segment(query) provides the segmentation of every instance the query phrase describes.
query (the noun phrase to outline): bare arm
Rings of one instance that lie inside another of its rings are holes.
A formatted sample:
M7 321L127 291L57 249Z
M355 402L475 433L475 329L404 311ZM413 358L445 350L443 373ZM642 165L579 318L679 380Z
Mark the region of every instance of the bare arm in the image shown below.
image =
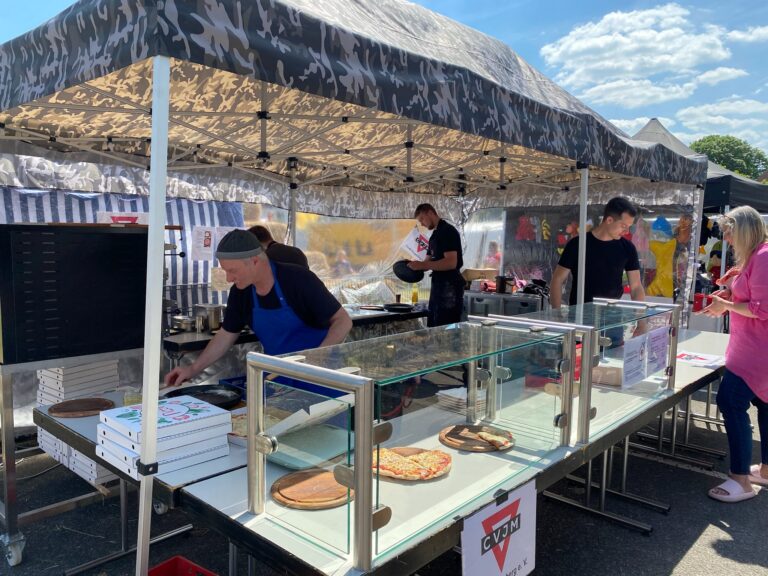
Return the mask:
M410 269L417 270L448 271L456 268L458 261L458 252L456 251L444 252L444 256L442 259L433 261L411 261L408 265Z
M639 270L633 270L627 272L630 289L630 296L633 301L645 301L645 294L641 279Z
M749 318L756 318L760 317L750 311L749 306L749 302L745 302L735 303L725 299L712 293L712 303L701 311L707 316L718 317L729 311L743 316Z
M571 272L570 269L557 265L552 277L550 289L550 305L554 308L560 308L562 301L562 296L563 286L568 277Z
M222 328L214 337L191 365L177 367L166 375L164 380L165 386L179 386L184 382L194 377L223 356L234 344L239 336L239 333L232 333L227 331Z
M325 339L321 342L320 347L329 346L343 342L353 325L352 321L346 310L342 307L331 317L329 329Z

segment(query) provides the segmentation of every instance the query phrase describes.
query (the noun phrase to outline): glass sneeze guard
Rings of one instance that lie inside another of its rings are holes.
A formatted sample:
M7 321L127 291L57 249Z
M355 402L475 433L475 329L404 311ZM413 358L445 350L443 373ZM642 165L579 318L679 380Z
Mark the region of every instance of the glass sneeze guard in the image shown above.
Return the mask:
M262 400L249 407L249 511L267 515L323 549L349 555L356 569L366 570L461 514L501 487L507 489L515 477L530 478L539 470L534 464L568 442L568 418L561 413L570 400L571 372L568 365L576 343L572 329L537 326L524 322L501 326L486 322L457 324L299 352L289 357L272 357L256 353L248 354L248 397ZM338 483L355 491L342 507L321 511L284 511L271 501L268 483L290 473L279 460L288 434L300 435L301 425L284 432L296 418L296 404L286 404L284 398L301 396L294 389L308 384L321 387L304 411L304 425L312 424L313 439L323 432L338 445L329 451L323 446L326 462L308 456L312 451L309 440L303 452L307 464L331 472ZM423 482L389 478L378 465L381 450L403 448L417 454L436 450L451 455L450 471ZM474 452L450 446L438 438L440 434L458 427L476 426L514 438L509 449ZM554 391L528 386L528 376L544 366L563 386ZM279 405L288 412L280 423L269 425L268 413ZM275 386L266 376L280 375ZM313 412L327 416L326 421L313 417Z

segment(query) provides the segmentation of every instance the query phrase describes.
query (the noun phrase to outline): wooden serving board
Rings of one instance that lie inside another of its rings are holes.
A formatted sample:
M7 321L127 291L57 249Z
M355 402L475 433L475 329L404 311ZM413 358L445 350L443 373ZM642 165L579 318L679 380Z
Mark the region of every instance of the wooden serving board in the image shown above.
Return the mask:
M320 469L311 469L291 473L276 480L271 487L271 496L277 502L287 507L305 510L319 510L337 507L346 503L353 498L353 492L340 484L335 480L332 472Z
M101 411L110 409L115 407L115 403L111 400L104 398L92 397L90 398L82 398L65 401L54 405L49 408L49 415L60 418L74 418L98 415Z
M512 434L508 432L495 427L484 425L475 425L463 424L448 427L442 430L439 435L439 439L442 444L455 449L473 452L488 452L500 450L490 444L476 435L480 432L484 432L502 436L510 441L510 445L503 450L508 450L514 446L514 440Z

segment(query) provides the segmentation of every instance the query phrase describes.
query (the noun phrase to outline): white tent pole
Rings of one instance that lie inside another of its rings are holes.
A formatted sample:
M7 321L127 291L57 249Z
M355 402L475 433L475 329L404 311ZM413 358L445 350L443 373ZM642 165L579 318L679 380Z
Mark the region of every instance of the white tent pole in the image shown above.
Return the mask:
M580 305L584 304L585 271L587 233L586 227L587 223L588 187L589 177L589 167L587 163L578 162L577 167L580 171L580 199L579 222L579 240L578 261L577 268L578 272L577 293L577 304Z
M142 429L140 463L145 465L156 464L158 396L160 368L163 269L168 134L170 75L170 62L168 57L158 56L153 58L152 117L150 172L149 219L147 265L147 277L143 376ZM152 493L154 474L141 475L138 535L137 541L136 576L142 576L148 573L148 563L152 505Z

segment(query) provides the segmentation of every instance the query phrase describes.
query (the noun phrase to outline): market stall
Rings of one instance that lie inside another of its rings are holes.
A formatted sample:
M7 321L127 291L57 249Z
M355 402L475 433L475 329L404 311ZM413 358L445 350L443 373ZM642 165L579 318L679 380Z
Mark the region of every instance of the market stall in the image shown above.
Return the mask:
M619 193L637 201L697 205L696 185L703 181L703 162L679 156L661 146L633 142L584 105L526 64L504 44L417 6L405 3L279 2L257 8L228 0L212 5L140 2L130 8L114 0L82 0L43 26L0 47L0 121L6 141L30 142L59 152L98 170L100 188L116 185L149 195L149 239L145 325L144 408L146 436L140 461L150 466L142 481L137 574L147 571L146 547L151 499L151 466L155 457L156 390L159 371L163 235L166 194L201 200L258 201L264 198L290 210L356 217L410 217L416 204L430 201L443 216L461 224L472 211L486 207L531 203L556 206L580 203L581 234L586 232L586 201L600 203ZM12 169L3 172L5 185L25 187L28 176ZM94 186L92 178L69 189ZM168 189L169 175L175 177L179 187Z

